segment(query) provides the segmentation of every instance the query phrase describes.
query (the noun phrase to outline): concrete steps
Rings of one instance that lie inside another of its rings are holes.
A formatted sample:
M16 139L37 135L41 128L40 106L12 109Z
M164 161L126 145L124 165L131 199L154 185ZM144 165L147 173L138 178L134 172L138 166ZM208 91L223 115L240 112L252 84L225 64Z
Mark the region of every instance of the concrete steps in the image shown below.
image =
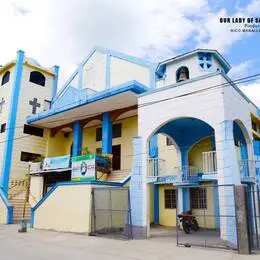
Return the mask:
M112 171L108 176L108 177L107 181L110 182L120 182L124 180L125 178L129 176L130 172L131 171L125 170L119 170L117 171Z
M13 208L13 223L17 223L23 218L24 200L22 199L11 199L10 202L12 204ZM30 221L31 213L31 208L29 204L27 202L25 210L25 218L27 221L28 222Z

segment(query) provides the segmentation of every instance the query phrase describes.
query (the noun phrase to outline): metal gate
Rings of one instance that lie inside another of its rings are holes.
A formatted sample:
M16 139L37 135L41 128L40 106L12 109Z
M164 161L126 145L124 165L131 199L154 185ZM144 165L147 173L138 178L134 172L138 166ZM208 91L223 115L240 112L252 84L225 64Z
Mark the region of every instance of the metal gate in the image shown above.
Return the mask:
M130 196L129 189L124 187L95 187L92 191L92 230L91 235L97 235L110 236L114 238L121 238L132 239L132 224L130 202Z
M176 230L177 242L177 246L182 246L189 247L193 246L204 247L230 249L237 249L238 244L237 237L237 222L235 202L235 189L234 185L211 185L185 186L176 187L176 212L177 226ZM186 230L180 214L183 212L183 202L185 199L190 202L185 206L189 223L189 228ZM187 213L187 208L191 210L191 212Z
M250 246L252 250L260 250L260 190L258 185L256 186L248 186L247 188L247 192L248 216L248 222L249 228L248 226L249 234L249 238Z

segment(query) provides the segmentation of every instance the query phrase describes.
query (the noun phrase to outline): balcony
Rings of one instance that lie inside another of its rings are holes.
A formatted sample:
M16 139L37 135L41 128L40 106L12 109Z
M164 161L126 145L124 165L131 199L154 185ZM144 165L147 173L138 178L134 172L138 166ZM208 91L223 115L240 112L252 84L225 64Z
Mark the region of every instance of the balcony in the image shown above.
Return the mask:
M216 177L217 171L217 160L215 151L211 151L207 152L202 152L202 159L203 169L199 170L198 168L193 166L187 165L176 167L169 171L166 171L165 166L165 160L158 158L148 158L148 170L147 183L154 183L161 184L166 183L183 184L181 185L196 183L200 181L205 181L216 180L217 176Z
M158 158L149 158L148 161L148 171L147 182L150 183L158 183L156 184L165 183L172 183L179 184L190 183L198 181L198 176L199 176L197 168L192 166L186 166L174 167L171 172L166 172L165 167L165 160Z
M257 175L260 169L259 164L257 161L249 160L241 160L239 163L240 174L241 178L241 183L255 183L256 181L256 173Z

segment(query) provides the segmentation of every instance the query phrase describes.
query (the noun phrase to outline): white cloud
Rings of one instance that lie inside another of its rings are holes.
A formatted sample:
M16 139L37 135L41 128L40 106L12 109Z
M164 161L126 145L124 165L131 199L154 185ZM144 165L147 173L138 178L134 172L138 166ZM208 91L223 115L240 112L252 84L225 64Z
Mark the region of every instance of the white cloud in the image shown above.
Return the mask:
M254 102L259 108L260 106L260 80L254 83L242 86L240 88L249 98L252 102Z
M233 80L249 76L251 75L250 72L250 67L251 69L254 63L252 60L248 60L246 61L241 63L233 66L232 67L229 73L229 75Z
M221 52L225 52L229 50L235 42L244 38L252 36L254 34L239 32L230 32L230 29L242 29L241 24L224 23L220 23L220 18L227 17L253 17L260 14L260 0L253 0L247 4L247 6L240 8L236 5L237 12L231 12L224 8L215 13L210 11L206 14L203 23L203 30L200 31L197 37L198 45L196 46L209 48L216 49Z
M99 45L130 54L156 60L166 58L177 54L176 50L186 46L192 38L198 42L198 47L207 46L225 50L243 36L227 34L222 25L220 26L216 17L229 14L224 8L215 15L212 11L207 0L123 0L94 0L44 0L40 1L30 0L0 0L0 15L2 23L0 49L1 65L14 57L17 49L23 49L27 55L36 59L44 66L60 65L62 82L71 74L74 69L93 46ZM253 0L245 9L245 13L251 14L258 9L257 0ZM199 34L197 38L193 38L195 34Z

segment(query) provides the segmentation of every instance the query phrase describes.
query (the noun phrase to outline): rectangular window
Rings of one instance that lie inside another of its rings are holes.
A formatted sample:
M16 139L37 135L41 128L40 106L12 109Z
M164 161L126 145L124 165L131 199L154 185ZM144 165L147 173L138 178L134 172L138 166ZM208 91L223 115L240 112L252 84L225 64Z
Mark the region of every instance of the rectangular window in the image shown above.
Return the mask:
M117 138L122 136L122 124L120 123L118 124L116 124L112 126L112 138ZM101 141L102 139L102 128L97 128L96 131L96 141Z
M43 110L46 111L50 109L51 107L51 101L47 100L44 100L44 106Z
M102 155L102 148L96 148L96 154L98 155Z
M6 130L6 123L2 124L1 123L0 133L4 133Z
M22 161L29 162L33 161L38 158L41 157L41 154L37 154L26 152L21 152L21 156L20 160Z
M173 145L173 142L170 138L166 137L166 145L168 146Z
M164 191L164 195L165 205L165 209L175 209L176 207L176 190L174 189L167 189L165 190Z
M44 129L37 127L28 125L24 125L24 131L22 131L26 134L37 136L42 137L44 136Z
M113 125L112 134L113 132L112 137L115 138L121 137L122 133L122 124L121 123Z
M206 188L191 188L190 191L190 198L191 208L194 209L207 209L207 195Z
M96 131L96 141L101 141L102 139L102 128L97 128Z

